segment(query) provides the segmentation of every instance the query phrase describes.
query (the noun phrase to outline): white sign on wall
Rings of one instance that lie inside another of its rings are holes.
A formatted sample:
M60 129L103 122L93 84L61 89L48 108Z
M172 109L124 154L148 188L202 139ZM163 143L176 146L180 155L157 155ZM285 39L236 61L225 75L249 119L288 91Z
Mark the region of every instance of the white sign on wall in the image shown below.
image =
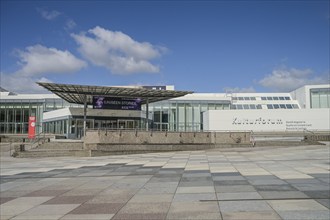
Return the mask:
M274 110L210 110L203 113L204 130L224 130L241 131L245 130L262 131L292 131L311 130L330 131L330 109L278 109Z

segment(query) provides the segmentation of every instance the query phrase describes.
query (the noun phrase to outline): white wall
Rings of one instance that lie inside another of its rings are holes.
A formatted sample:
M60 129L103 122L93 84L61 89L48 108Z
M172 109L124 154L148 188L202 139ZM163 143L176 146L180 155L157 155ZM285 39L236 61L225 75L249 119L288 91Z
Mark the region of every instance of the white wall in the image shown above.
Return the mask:
M309 91L308 92L306 86L303 86L291 92L291 94L292 98L298 101L300 105L301 108L305 109L305 108L309 109L310 108Z
M260 109L262 110L209 110L203 114L203 127L205 131L213 131L211 130L219 131L223 130L232 131L244 131L248 130L259 131L299 131L306 129L312 131L330 131L330 109L286 109L266 110Z

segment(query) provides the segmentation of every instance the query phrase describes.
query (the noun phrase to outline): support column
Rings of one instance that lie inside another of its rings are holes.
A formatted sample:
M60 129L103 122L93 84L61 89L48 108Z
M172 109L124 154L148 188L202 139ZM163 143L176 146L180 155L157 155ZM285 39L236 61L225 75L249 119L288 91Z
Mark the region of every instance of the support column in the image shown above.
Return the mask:
M85 138L86 135L86 122L87 108L87 97L85 94L84 99L84 117L83 121L84 119L83 124L83 134Z
M149 98L147 98L146 101L146 131L150 130L149 129L149 118L148 120L149 116Z

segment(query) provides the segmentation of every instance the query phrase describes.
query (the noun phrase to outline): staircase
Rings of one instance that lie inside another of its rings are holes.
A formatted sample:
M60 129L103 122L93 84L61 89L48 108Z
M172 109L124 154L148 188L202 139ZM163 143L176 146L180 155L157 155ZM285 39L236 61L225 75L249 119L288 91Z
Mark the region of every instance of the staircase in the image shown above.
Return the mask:
M79 157L89 157L90 155L90 150L84 150L83 147L83 141L79 140L59 140L53 139L55 140L50 140L50 142L40 143L37 147L24 151L16 151L16 152L15 156L21 158L28 158L49 157L72 157L70 156Z

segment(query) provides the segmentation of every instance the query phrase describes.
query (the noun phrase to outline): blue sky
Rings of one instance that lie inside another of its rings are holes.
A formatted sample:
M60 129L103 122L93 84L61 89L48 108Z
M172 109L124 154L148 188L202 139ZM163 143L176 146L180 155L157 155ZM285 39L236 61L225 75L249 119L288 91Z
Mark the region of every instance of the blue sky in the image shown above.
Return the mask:
M223 92L227 91L246 92L268 92L272 91L285 92L306 84L329 83L329 0L293 1L88 1L11 1L1 0L1 87L17 92L28 93L42 92L34 82L39 81L76 84L107 85L175 85L177 90L188 90L198 92Z

